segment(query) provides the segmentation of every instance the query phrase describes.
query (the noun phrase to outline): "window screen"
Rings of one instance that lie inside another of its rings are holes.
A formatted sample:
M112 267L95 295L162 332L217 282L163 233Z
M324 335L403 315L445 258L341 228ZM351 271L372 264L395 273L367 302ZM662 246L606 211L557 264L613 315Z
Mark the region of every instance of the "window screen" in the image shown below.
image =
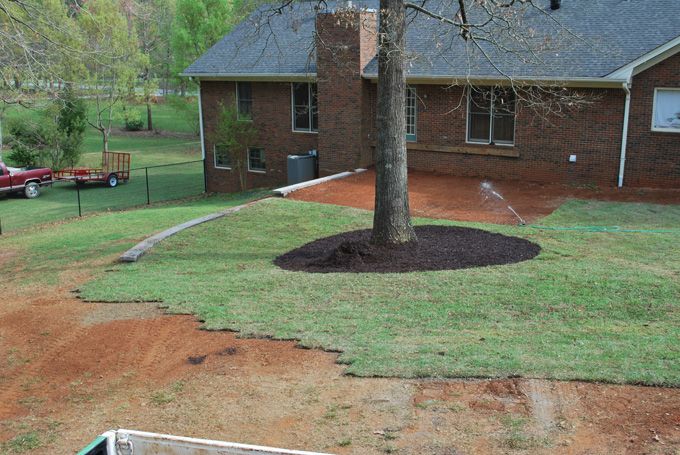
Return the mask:
M237 102L238 120L252 120L252 87L250 82L237 82Z
M257 171L261 172L266 170L265 156L264 149L255 147L250 147L248 150L248 169L251 171Z

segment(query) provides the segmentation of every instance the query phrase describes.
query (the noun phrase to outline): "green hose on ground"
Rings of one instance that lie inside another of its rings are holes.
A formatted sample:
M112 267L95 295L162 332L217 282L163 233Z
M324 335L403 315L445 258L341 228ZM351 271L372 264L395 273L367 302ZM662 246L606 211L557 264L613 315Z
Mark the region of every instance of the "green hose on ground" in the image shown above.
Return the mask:
M566 231L589 232L618 233L680 233L680 230L676 229L626 229L619 226L584 226L564 227L533 225L526 225L525 227L542 230Z

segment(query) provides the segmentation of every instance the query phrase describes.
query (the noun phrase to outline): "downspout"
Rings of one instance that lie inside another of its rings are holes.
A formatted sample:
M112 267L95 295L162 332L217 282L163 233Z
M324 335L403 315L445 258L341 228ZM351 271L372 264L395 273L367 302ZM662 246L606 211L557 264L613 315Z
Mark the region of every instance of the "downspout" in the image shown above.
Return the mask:
M202 158L203 163L204 191L206 193L208 193L208 165L206 159L205 141L204 134L203 114L202 109L201 86L201 82L198 78L198 105L199 121L200 135Z
M202 158L205 162L206 156L204 134L203 116L202 109L201 89L200 78L198 81L198 100L199 120L200 136L201 144Z
M626 94L622 138L621 144L620 161L618 179L618 188L624 187L623 186L626 156L627 142L629 124L630 106L631 95L630 86L630 77L629 81L623 83L623 89Z

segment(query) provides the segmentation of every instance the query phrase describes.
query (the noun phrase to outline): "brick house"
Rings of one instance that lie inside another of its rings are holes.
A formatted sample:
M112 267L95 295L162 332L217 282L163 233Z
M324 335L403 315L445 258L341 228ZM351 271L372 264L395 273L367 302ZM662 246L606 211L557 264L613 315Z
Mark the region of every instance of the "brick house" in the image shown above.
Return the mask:
M615 0L565 0L561 3L545 0L545 21L535 15L526 17L527 26L553 39L538 62L518 64L516 56L498 53L493 65L469 51L459 37L442 50L442 37L451 30L423 15L410 17L406 41L411 60L408 67L406 100L408 165L412 169L465 176L607 186L680 187L680 0L649 0L642 2ZM240 179L231 168L229 153L210 139L221 104L235 106L240 119L254 123L258 138L243 151L248 163L247 186L258 187L286 184L286 156L317 149L321 176L372 165L375 136L377 61L376 55L377 1L365 0L357 2L327 2L322 10L317 2L301 2L274 15L258 10L182 73L200 82L201 135L209 191L237 191ZM576 91L590 100L587 106L560 115L538 116L506 88L510 80L528 85L558 87ZM457 69L450 62L467 62Z

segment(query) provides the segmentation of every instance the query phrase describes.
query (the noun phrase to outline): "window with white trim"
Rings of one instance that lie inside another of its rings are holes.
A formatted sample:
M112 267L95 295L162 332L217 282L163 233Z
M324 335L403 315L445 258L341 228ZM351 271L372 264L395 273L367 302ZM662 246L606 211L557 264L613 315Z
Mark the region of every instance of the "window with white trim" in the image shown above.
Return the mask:
M667 89L663 88L657 88L654 93L653 114L653 121L652 128L654 131L673 132L680 132L680 88Z
M252 120L252 86L250 82L236 82L237 91L236 89L237 99L237 116L238 120Z
M416 142L417 108L416 102L417 102L416 90L415 87L406 87L406 103L405 107L406 127L406 140Z
M515 115L515 95L512 89L499 88L495 89L471 87L468 92L468 118L467 141L474 143L509 145L514 145Z
M232 165L232 159L230 151L227 146L220 144L216 144L213 146L214 164L215 168L231 169Z
M293 123L293 130L305 132L318 132L318 112L317 89L317 84L313 83L293 83L291 88Z
M254 172L266 172L265 152L263 148L255 147L248 147L248 170Z

